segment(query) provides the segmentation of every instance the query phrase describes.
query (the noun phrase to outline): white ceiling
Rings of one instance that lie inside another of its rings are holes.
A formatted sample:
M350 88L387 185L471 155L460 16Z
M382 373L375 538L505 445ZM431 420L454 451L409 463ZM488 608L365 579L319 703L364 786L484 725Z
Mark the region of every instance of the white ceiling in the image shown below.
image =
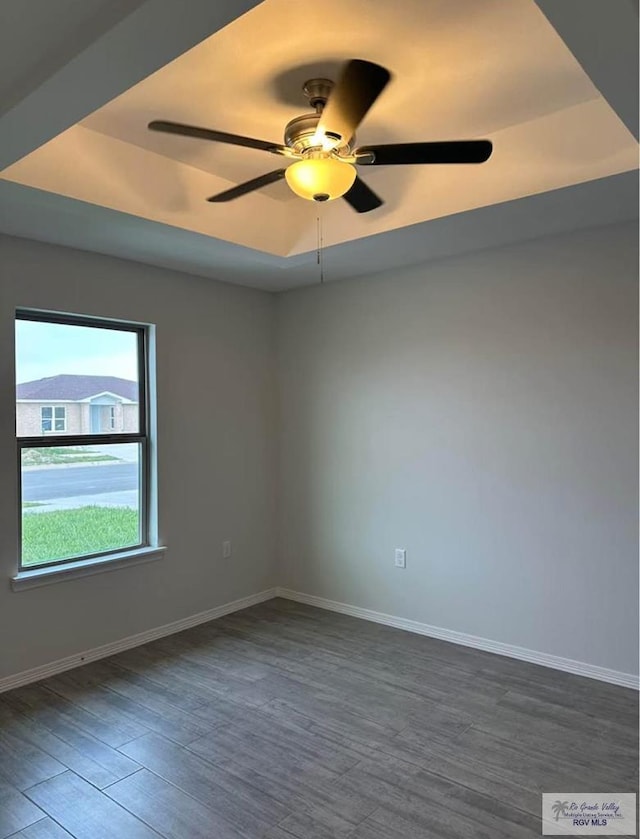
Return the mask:
M363 57L378 59L396 72L396 94L385 93L362 129L362 142L481 136L501 137L517 151L525 147L528 172L519 172L518 159L475 187L468 186L483 167L464 167L465 179L431 171L417 194L434 200L436 211L412 217L406 208L426 201L409 201L413 180L378 170L366 178L390 200L383 221L353 230L353 214L345 205L335 217L333 245L325 250L325 272L329 280L548 233L633 218L637 211L635 174L603 176L630 170L628 133L602 96L608 89L622 119L633 126L633 66L628 68L632 97L620 97L620 81L634 57L628 34L637 17L631 0L608 3L582 0L573 26L581 68L532 2L403 0L389 7L400 22L393 46L375 44L375 33L392 27L393 15L379 29L360 27L370 34ZM278 127L305 108L296 104L296 88L305 77L303 44L291 34L280 44L267 37L268 50L243 52L234 83L215 84L205 75L208 64L216 71L230 63L239 42L228 36L252 18L265 30L270 5L300 9L286 0L269 0L243 19L222 28L254 3L190 1L188 16L178 0L112 3L113 21L104 21L104 2L59 0L50 43L38 29L37 38L15 15L12 44L27 36L41 51L15 69L12 84L24 87L53 56L74 55L0 118L4 152L0 165L12 164L56 135L85 118L83 126L71 129L105 141L108 155L117 143L156 161L158 176L124 184L134 196L144 186L152 207L181 198L164 191L167 163L198 173L193 184L198 216L213 208L200 205L201 190L225 177L234 182L274 167L258 153L225 148L225 157L196 149L188 139L181 149L137 129L152 117L161 116L279 140ZM289 196L283 184L244 205L236 201L228 228L182 224L103 199L94 206L94 195L74 195L45 179L46 190L0 181L0 228L5 232L112 254L243 284L272 289L288 288L318 280L309 220L315 221L315 207ZM317 69L334 68L352 52L336 37L318 51ZM429 43L429 77L406 44L419 16L431 40L415 43L423 52ZM599 40L592 43L593 67L591 78L589 40L580 21L593 22L599 8L603 20ZM588 145L581 137L594 138L583 109L600 108L595 128L605 133L601 145ZM549 148L550 122L556 121L556 138L572 130L572 144L557 154ZM272 246L233 233L257 220ZM534 23L547 39L544 51L532 49ZM567 15L556 25L571 48L571 22ZM349 9L359 17L374 0L354 0ZM136 87L137 83L185 52L184 57ZM586 161L568 153L577 146L587 148ZM268 58L270 62L263 91L259 83ZM330 232L329 213L338 203L322 208ZM452 62L437 44L448 43ZM540 174L556 167L550 180ZM215 31L219 34L188 52ZM341 26L348 34L357 21ZM617 59L602 60L608 50Z

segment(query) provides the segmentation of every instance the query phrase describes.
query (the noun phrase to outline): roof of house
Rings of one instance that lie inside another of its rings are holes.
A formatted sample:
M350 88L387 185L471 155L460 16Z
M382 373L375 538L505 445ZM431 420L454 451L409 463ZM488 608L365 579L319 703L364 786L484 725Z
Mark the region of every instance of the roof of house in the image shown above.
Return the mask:
M17 399L24 399L41 401L48 400L65 400L78 401L93 397L104 392L108 392L130 401L137 402L139 397L139 388L137 382L111 376L102 376L62 374L17 385Z

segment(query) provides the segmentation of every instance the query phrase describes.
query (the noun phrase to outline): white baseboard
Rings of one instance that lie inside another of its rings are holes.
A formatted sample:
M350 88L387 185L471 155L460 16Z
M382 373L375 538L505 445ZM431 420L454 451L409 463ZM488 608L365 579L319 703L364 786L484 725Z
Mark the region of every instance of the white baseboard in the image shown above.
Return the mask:
M114 642L0 679L0 693L22 686L178 632L277 597L283 598L446 641L521 660L637 690L639 686L638 676L532 650L430 625L303 593L277 587L263 591L188 617Z
M639 676L524 648L418 622L331 600L290 590L285 588L277 588L277 596L287 599L397 628L419 634L548 667L554 669L638 690L639 686Z
M0 679L0 693L46 678L87 663L95 661L181 631L274 598L277 594L277 589L273 588L234 601L165 625L121 639L117 641L6 677Z

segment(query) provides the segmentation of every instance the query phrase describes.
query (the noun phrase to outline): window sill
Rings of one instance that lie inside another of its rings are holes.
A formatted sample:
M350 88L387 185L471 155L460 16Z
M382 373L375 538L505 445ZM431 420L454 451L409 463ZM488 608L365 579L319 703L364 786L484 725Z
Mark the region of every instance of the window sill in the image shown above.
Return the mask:
M161 558L166 550L166 546L158 547L143 547L124 552L73 562L60 566L21 571L10 580L13 591L18 591L53 584L71 579L92 575L150 562Z

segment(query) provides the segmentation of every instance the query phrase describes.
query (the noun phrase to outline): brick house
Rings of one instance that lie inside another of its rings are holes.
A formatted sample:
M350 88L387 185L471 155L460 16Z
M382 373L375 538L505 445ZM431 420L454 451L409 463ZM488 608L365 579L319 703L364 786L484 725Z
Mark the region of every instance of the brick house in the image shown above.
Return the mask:
M137 382L110 376L72 375L58 375L17 385L16 399L17 407L17 435L22 436L37 436L53 434L112 433L137 431L139 390Z

